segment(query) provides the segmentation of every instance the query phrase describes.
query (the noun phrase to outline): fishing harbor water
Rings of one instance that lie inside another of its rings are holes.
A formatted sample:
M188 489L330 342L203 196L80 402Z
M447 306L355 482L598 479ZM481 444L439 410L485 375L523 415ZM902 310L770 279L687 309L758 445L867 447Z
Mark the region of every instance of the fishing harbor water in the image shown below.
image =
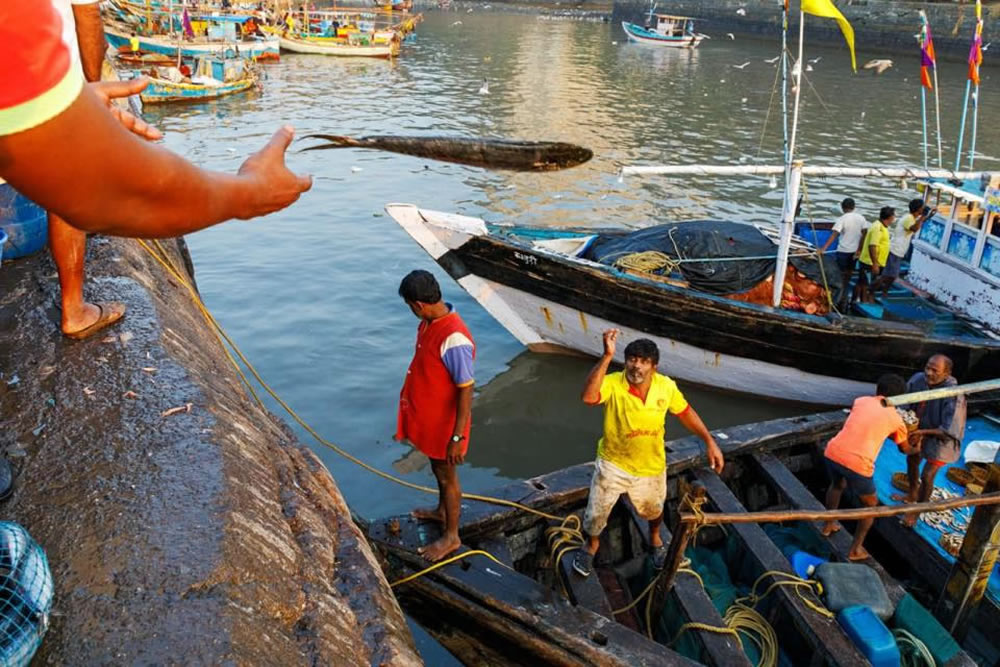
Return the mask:
M465 11L430 13L398 61L376 62L289 55L264 68L263 93L172 109L149 109L148 118L166 132L166 145L204 166L232 170L282 122L294 124L300 137L313 132L340 134L446 134L568 141L594 149L595 159L578 169L542 174L492 172L383 153L345 150L289 154L291 167L315 175L314 187L294 207L263 220L227 224L189 237L198 283L207 304L275 389L320 432L371 464L419 483L432 483L429 468L405 446L392 442L397 394L412 351L416 321L395 293L400 277L413 268L432 269L478 339L477 386L471 451L461 474L465 491L484 491L505 482L593 459L601 412L580 404L579 394L590 360L530 354L464 293L381 209L386 202L412 202L428 208L540 225L638 227L667 220L713 218L776 222L782 193L765 179L617 179L621 164L673 162L725 164L781 161L780 90L774 89L779 44L713 36L696 51L663 51L628 45L618 25ZM916 165L922 162L918 54L894 58L895 66L879 76L851 73L846 50L807 48L807 59L820 59L807 70L797 154L814 165ZM379 479L317 446L351 506L366 518L397 512L429 499ZM843 196L852 195L870 219L881 205L903 206L915 194L894 182L808 181L803 215L830 220ZM688 397L711 428L803 412L804 408L689 388ZM966 71L963 64L943 63L939 71L946 167L952 165ZM976 166L987 170L1000 165L1000 127L990 120L992 70L984 70ZM679 425L670 423L668 437L680 435Z

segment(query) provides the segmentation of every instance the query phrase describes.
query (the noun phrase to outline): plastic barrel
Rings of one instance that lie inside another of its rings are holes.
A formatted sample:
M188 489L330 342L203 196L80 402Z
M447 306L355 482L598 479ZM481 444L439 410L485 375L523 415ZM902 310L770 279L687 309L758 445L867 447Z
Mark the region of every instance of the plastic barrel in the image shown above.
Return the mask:
M0 230L6 233L7 237L3 247L2 256L8 259L23 257L34 253L44 248L47 243L48 228L46 211L5 183L0 183Z

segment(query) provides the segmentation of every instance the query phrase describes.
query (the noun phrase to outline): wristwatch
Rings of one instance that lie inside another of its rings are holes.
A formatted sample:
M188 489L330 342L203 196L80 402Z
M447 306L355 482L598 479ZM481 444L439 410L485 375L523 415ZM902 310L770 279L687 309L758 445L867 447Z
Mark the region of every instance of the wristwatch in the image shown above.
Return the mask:
M451 442L456 443L460 442L465 439L465 435L453 435L451 438Z

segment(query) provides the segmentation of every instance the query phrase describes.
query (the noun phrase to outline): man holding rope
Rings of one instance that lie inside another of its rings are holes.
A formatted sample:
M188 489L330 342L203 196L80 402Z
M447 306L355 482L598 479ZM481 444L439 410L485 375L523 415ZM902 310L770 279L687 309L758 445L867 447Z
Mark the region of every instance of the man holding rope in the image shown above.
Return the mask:
M676 415L681 424L705 442L709 465L718 473L724 466L723 455L709 431L671 378L658 373L659 352L655 343L647 339L638 339L628 344L624 350L625 368L623 372L606 374L615 352L619 330L611 329L603 333L604 354L587 377L582 396L584 404L605 406L604 433L598 444L598 453L583 524L588 540L574 558L573 569L582 576L589 576L607 519L620 495L627 493L641 517L648 520L654 567L662 570L668 552L659 534L666 494L665 420L667 412Z

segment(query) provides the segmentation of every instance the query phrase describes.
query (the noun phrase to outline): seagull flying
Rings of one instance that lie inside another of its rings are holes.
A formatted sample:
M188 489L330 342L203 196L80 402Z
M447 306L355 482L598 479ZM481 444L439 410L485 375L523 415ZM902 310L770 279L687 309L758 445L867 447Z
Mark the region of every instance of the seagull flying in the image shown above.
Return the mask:
M478 92L483 95L489 94L488 80L484 78L481 86Z
M893 61L890 59L873 59L863 65L863 69L872 69L876 74L880 74L889 68L893 66Z
M981 47L981 51L986 52L992 43L993 42L988 42L987 44Z
M750 60L739 65L732 65L732 67L737 69L741 69L741 70L750 64Z
M813 64L817 64L822 58L822 56L820 56L813 59L810 59L806 62Z
M462 25L462 21L461 20L457 20L459 21L456 21L451 24L451 27Z
M733 33L727 33L727 35L731 41L735 39L735 37Z
M746 9L742 7L741 7L736 10L737 15L744 16L746 15Z
M780 57L781 56L776 56L776 57L769 59L765 59L764 62L769 64L773 64L777 62Z

